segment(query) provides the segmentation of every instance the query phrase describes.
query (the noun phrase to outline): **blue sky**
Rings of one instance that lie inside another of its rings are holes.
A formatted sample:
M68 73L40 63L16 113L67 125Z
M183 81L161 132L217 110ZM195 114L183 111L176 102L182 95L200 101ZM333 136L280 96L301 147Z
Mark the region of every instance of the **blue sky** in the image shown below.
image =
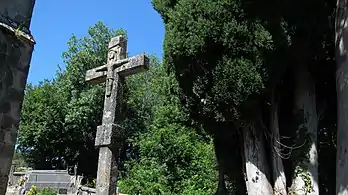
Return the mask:
M164 26L161 17L153 8L150 0L102 0L98 1L94 0L60 0L56 1L50 0L38 0L35 5L31 26L31 31L37 43L34 49L28 80L28 82L35 84L45 79L51 79L54 77L58 64L62 64L61 53L67 50L67 42L73 33L79 37L87 35L88 28L99 21L101 21L109 27L115 29L122 28L126 30L128 34L128 51L131 56L144 52L151 54L156 54L160 59L163 53L162 47L164 36Z

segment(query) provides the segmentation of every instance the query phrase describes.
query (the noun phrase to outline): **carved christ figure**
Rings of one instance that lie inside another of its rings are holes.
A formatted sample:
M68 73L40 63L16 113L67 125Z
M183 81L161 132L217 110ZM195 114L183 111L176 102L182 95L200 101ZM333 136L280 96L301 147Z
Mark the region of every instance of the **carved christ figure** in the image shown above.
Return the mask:
M118 38L113 41L109 43L109 48L107 61L107 65L106 88L106 95L108 98L111 94L113 84L115 77L114 73L114 69L120 66L126 62L120 61L126 58L126 46L127 48L126 38L123 36L118 36ZM101 71L106 71L104 70L98 70Z

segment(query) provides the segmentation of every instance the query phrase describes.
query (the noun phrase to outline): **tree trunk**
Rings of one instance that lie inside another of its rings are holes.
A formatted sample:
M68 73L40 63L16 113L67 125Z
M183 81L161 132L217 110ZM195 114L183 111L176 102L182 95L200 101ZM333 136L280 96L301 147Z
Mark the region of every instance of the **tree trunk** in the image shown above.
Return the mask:
M272 154L272 174L274 181L274 194L277 195L287 195L286 184L286 179L284 171L283 163L280 155L281 155L282 151L281 148L282 148L280 140L279 128L278 111L278 105L274 97L274 92L272 95L270 114L270 130L272 134L272 140L271 144Z
M217 192L216 191L215 195L227 195L229 194L226 188L225 177L225 173L224 169L222 165L219 165L219 180Z
M297 125L297 129L296 133L297 137L297 144L296 152L300 155L293 155L294 168L295 172L293 176L292 189L297 195L314 195L319 194L318 175L318 161L317 142L318 124L318 120L316 108L315 85L307 66L302 64L296 67L295 76L295 116Z
M219 174L218 188L216 193L214 194L217 195L227 195L228 193L227 189L226 188L225 177L225 172L224 168L226 165L225 161L224 163L223 153L224 147L221 139L219 140L215 139L213 139L215 151L217 162L218 166Z
M348 16L347 9L347 0L337 0L337 7L335 27L336 34L335 38L336 52L336 61L337 65L336 76L337 103L337 146L336 169L336 195L348 195L348 176L347 172L348 168L348 128L348 88L347 84L348 70L347 51L348 47L348 37L347 20Z
M241 151L243 147L242 142L239 135L226 133L227 132L231 132L231 126L220 126L216 124L212 128L217 128L223 130L218 132L218 134L214 134L213 140L216 157L217 163L219 167L219 183L218 188L216 194L226 194L230 193L231 188L227 189L227 188L232 186L227 186L227 182L231 182L234 184L233 189L234 187L232 194L237 195L246 195L246 189L244 175L244 162L241 158L245 155Z
M263 134L261 129L256 130L254 124L245 124L244 131L243 129L244 145L245 171L246 171L246 185L248 194L253 195L272 195L273 193L272 187L269 181L269 169L267 163L267 157L265 149Z

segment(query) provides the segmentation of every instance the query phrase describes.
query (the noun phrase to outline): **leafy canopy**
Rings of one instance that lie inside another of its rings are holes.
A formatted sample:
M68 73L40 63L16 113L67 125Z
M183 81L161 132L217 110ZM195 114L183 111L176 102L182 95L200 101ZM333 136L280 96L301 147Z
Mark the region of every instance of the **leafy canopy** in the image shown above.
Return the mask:
M150 86L147 90L146 96L151 97L151 100L145 100L145 102L153 102L150 110L151 116L148 120L148 129L131 137L132 142L137 151L139 158L128 160L125 165L126 172L118 183L122 192L135 195L138 191L142 194L211 194L215 190L217 175L215 169L215 160L212 145L205 137L197 135L192 128L187 125L188 119L177 97L171 94L171 90L178 87L172 76L167 76L163 65L154 66L145 74L134 76L129 82L132 87L136 86L130 93L131 97L135 93L144 92L145 86Z
M163 0L152 0L155 9L164 17L166 32L164 46L164 62L169 71L174 73L181 89L181 97L182 101L190 109L191 118L209 123L213 121L222 122L231 122L233 123L241 118L243 106L250 97L255 94L259 94L264 87L267 80L267 70L263 66L263 55L272 49L272 41L270 35L258 21L249 20L243 11L241 2L224 0L216 1L204 0L200 1L190 0L179 0L175 1Z

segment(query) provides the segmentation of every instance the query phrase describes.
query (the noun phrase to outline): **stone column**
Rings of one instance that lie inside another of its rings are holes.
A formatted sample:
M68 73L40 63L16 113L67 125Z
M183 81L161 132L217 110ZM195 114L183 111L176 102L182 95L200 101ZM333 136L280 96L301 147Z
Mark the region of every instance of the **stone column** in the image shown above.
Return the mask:
M21 107L24 95L24 91L26 83L33 49L35 42L29 30L35 0L1 0L0 3L0 195L5 195L8 181L8 177L12 162L18 131Z

